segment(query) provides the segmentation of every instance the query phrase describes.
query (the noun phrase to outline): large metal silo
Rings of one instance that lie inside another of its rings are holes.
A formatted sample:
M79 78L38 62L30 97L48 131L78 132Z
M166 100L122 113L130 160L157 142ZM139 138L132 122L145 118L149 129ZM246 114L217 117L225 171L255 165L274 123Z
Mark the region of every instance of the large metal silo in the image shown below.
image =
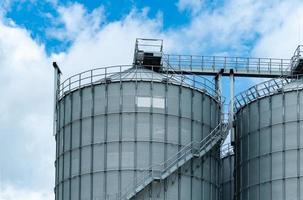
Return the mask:
M56 183L55 192L56 200L118 200L125 193L126 189L135 184L143 174L149 171L152 167L169 159L185 146L193 141L200 141L211 133L220 122L220 101L212 89L213 85L206 85L205 79L187 80L184 76L169 74L162 74L146 68L137 66L118 66L91 70L74 76L61 83L58 95L57 123L56 140L57 147L56 160ZM163 199L174 200L178 199L205 200L217 200L219 196L219 171L220 153L218 144L202 158L193 158L171 174L165 180L154 181L132 197L132 199Z
M236 181L237 199L244 200L296 200L303 199L303 106L303 84L302 79L274 79L255 86L237 96L236 101L237 112L236 115L236 173Z

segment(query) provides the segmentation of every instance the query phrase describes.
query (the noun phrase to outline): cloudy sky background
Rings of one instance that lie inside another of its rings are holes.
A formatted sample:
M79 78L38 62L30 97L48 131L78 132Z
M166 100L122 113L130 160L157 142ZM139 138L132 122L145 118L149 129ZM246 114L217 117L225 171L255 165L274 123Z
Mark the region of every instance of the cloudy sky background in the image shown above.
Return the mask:
M158 38L164 39L164 51L168 53L176 53L206 55L223 55L263 57L290 58L297 45L303 41L303 2L299 0L183 0L176 1L170 0L137 1L129 0L80 1L76 2L67 0L1 0L0 5L0 137L0 200L53 200L55 143L52 133L53 87L53 76L52 61L57 61L63 72L64 78L84 70L107 65L130 64L132 60L135 37Z

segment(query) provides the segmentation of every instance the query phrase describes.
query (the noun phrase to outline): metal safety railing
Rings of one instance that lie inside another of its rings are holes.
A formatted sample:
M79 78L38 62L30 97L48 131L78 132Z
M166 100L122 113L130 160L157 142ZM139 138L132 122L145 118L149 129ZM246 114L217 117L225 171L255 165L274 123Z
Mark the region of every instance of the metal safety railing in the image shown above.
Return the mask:
M221 97L219 96L214 83L207 79L208 78L193 76L187 76L178 74L164 73L159 74L159 73L154 71L154 66L150 66L150 70L140 70L146 68L136 65L123 65L119 66L114 66L99 68L88 70L72 76L68 78L59 85L58 91L58 100L68 93L80 88L96 84L112 82L131 81L140 81L161 82L166 81L166 82L184 86L189 87L208 94L213 97L219 100Z
M250 58L238 57L216 56L207 56L185 55L173 55L163 54L163 64L164 68L168 64L176 70L181 71L188 71L197 72L197 70L203 72L209 72L211 71L216 72L222 69L231 69L235 72L249 73L258 74L267 73L271 73L283 75L288 75L290 72L290 68L292 61L289 59L265 58Z
M269 96L276 93L285 91L298 90L303 89L303 75L297 75L290 77L286 78L272 79L253 86L245 91L238 94L234 97L234 106L235 112L236 112L243 107L251 102L263 97ZM290 85L290 83L294 83L296 82L298 83L294 85Z
M225 138L228 132L229 128L229 124L222 122L217 125L217 127L212 130L209 135L208 135L199 142L197 141L192 141L186 145L179 151L164 162L160 164L154 165L147 169L143 174L133 181L136 184L128 186L124 191L119 199L123 200L132 198L135 195L142 190L154 180L165 179L175 171L186 163L194 157L202 157L214 147L217 144Z
M302 62L303 56L303 45L299 45L296 49L292 58L291 59L291 69L293 72L297 72L295 71L299 69L296 69L300 63L301 60Z

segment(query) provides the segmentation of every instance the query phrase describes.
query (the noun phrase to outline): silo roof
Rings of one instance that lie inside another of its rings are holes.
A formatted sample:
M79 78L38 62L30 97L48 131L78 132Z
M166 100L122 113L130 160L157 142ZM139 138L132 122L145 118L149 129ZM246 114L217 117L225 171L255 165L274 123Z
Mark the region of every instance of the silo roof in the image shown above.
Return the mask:
M174 76L156 72L141 66L137 66L139 67L133 67L128 69L121 72L116 73L106 78L113 82L118 81L154 81L159 82L166 81L170 83L179 84L181 84L181 81L174 78Z
M157 72L143 66L135 65L124 65L120 66L116 66L97 68L90 70L85 71L81 73L74 75L62 82L59 89L58 94L59 99L66 95L68 93L72 91L86 86L98 84L114 82L131 81L142 81L157 82L168 83L182 86L191 88L207 94L217 100L220 101L222 97L219 96L214 83L206 78L194 75L185 75L174 73L170 71L163 71Z

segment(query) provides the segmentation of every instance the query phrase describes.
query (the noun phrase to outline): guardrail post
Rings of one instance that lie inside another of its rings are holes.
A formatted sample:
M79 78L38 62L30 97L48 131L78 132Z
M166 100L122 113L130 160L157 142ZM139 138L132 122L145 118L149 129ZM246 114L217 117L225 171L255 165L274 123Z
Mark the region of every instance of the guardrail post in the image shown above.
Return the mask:
M283 59L281 59L281 63L280 68L281 75L283 75Z
M261 65L260 67L261 63L261 59L259 57L258 59L258 70L257 68L259 74L260 72L260 71Z
M192 54L190 57L190 69L192 72Z
M91 84L92 86L93 80L93 70L89 71L92 73L90 73L91 79L90 77Z
M179 55L178 58L179 71L181 71L181 55Z
M272 70L272 59L270 57L269 68L270 74Z
M238 57L236 57L236 65L235 68L237 72L238 69Z
M57 129L57 115L58 103L60 88L60 81L62 72L61 71L59 67L56 62L53 62L54 72L54 105L53 122L53 135L56 135Z
M226 69L227 61L226 62L227 59L225 55L224 60L224 69Z

